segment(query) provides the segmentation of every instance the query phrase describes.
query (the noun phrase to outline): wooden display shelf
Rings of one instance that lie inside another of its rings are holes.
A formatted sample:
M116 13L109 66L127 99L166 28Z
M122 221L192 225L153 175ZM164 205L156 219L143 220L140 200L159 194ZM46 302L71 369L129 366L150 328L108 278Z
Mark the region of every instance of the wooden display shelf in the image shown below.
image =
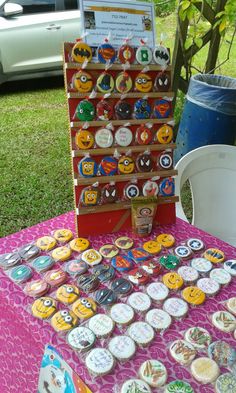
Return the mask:
M150 64L146 66L137 64L131 64L129 68L125 69L128 73L129 70L133 71L134 70L138 70L142 71L143 69L147 67L151 71L163 71L163 67L159 65L155 64ZM92 63L88 63L84 69L87 70L105 70L106 64ZM73 62L68 62L66 63L65 64L65 70L72 69L76 69L80 70L82 66L82 64ZM119 70L123 71L124 69L124 64L113 64L108 68L107 72L109 70ZM166 71L171 71L172 68L170 64L165 70Z
M121 175L107 176L99 176L87 178L82 177L74 175L74 185L76 186L89 185L93 184L97 182L101 184L112 182L126 182L130 181L135 178L136 179L140 180L144 179L150 179L154 177L171 177L177 175L177 171L173 169L171 170L166 170L150 172L134 173L126 175L122 174Z
M118 191L122 192L127 183L137 179L141 186L144 182L152 178L157 180L161 178L173 177L177 175L177 171L174 169L160 171L125 174L120 174L112 176L99 176L86 178L81 176L76 169L79 161L87 154L94 155L100 161L105 155L113 156L116 150L123 155L130 151L136 155L148 149L154 156L159 152L169 149L171 151L177 147L174 143L164 144L140 145L123 147L119 146L113 146L107 149L94 147L94 149L84 150L77 149L75 142L75 137L76 131L81 128L91 128L94 134L98 128L106 127L109 123L115 127L130 127L134 136L137 126L148 124L153 125L153 131L164 124L173 123L173 116L170 111L169 117L162 118L140 119L133 118L124 120L118 119L107 121L102 121L95 118L92 122L80 121L76 116L76 107L77 103L87 97L88 93L84 94L70 88L70 86L67 82L71 83L74 74L84 66L70 60L70 55L74 43L64 43L64 70L66 93L68 107L70 119L69 128L72 162L72 173L74 184L74 192L76 207L76 227L78 237L84 237L107 233L112 233L122 230L126 230L131 227L131 201L121 201L117 203L94 206L78 206L78 202L85 187L98 183L102 186L111 182L116 182ZM115 79L120 72L126 70L134 78L140 72L149 72L153 80L158 72L163 71L163 67L156 64L151 64L146 67L139 64L132 64L127 68L122 64L117 62L108 67L104 64L95 63L89 62L84 69L89 72L97 79L106 69ZM173 196L171 197L158 197L158 205L160 205L154 219L154 225L170 224L174 222L176 217L175 210L175 204L180 198ZM106 98L114 103L123 96L133 103L138 99L145 97L153 104L156 99L161 98L165 98L171 102L174 95L171 86L168 92L161 92L155 91L147 93L142 93L134 90L128 93L123 95L115 91ZM104 96L101 92L96 92L94 99L96 104ZM165 70L171 77L172 72L172 68L170 64Z
M174 92L172 91L168 91L170 92L151 92L147 93L133 92L125 93L123 96L126 98L138 98L143 97L152 98L156 98L160 97L161 98L168 97L173 98L174 96ZM67 94L68 99L69 98L87 98L89 94L89 93L69 92ZM119 98L120 100L121 94L119 93L111 93L107 98L108 100L114 98ZM96 91L96 95L93 99L100 98L104 97L104 93L97 93Z
M88 124L88 127L92 127L105 126L110 123L114 126L124 126L126 123L127 127L129 123L129 125L139 125L147 123L154 124L164 124L173 121L173 117L167 117L169 118L165 118L157 119L158 118L152 119L140 119L142 120L136 119L119 120L101 121L94 121L86 122L88 121L74 122L70 122L70 124L71 128L82 127L85 123Z
M172 144L165 144L143 145L123 147L116 146L118 147L104 148L100 148L84 150L72 150L72 156L73 158L78 157L83 157L87 154L95 156L104 155L113 155L116 151L119 153L127 153L127 150L129 150L133 153L138 153L142 152L146 150L153 151L163 151L169 149L173 149L177 148L175 143L170 143Z
M122 210L126 210L131 208L131 203L128 201L125 201L121 202L111 204L89 207L82 207L76 208L76 214L79 215L83 215L96 213L100 213L112 211ZM179 197L177 196L174 196L170 197L158 197L158 201L157 204L160 205L172 203L175 203L179 201Z

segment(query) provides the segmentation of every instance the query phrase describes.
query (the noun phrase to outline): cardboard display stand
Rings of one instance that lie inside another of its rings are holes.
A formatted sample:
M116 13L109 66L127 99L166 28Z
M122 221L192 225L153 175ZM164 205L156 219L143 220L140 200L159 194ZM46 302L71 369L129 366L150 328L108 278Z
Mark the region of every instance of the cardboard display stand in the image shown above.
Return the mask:
M154 91L147 93L142 93L133 89L125 95L124 99L133 105L139 98L147 98L152 108L153 108L157 99L170 99L170 115L166 118L134 119L119 120L114 116L110 121L94 120L86 123L87 129L95 135L96 131L106 127L109 122L114 128L113 135L120 126L126 126L133 132L133 142L127 147L122 147L115 144L108 148L93 147L86 150L79 149L75 143L76 133L85 126L85 122L79 120L75 114L79 102L87 98L90 93L79 93L73 88L72 81L73 75L81 69L81 64L72 62L71 53L74 43L64 43L64 69L69 118L69 131L72 161L72 169L74 184L74 191L76 215L76 226L78 236L83 236L114 232L129 228L131 224L130 200L124 199L124 187L135 179L140 190L147 180L155 179L159 184L164 178L169 178L178 174L172 167L167 170L157 168L156 163L158 155L165 151L172 152L175 147L174 143L162 144L157 142L155 136L158 129L172 120L172 113L171 100L173 92L160 92ZM82 177L78 171L78 163L87 155L94 159L98 165L105 156L112 156L116 154L123 156L128 153L136 161L138 154L149 151L155 164L151 172L138 172L136 168L134 173L109 176ZM81 194L84 188L97 183L100 188L113 181L117 187L119 198L117 202L107 204L99 203L95 206L81 206ZM158 204L157 213L154 222L158 224L167 224L175 222L175 202L179 199L175 196L158 196ZM150 145L139 145L135 139L136 131L139 126L148 123L153 133L153 139ZM95 91L97 78L105 71L105 64L91 62L86 65L84 70L92 75ZM144 66L137 64L131 64L127 71L133 82L138 74L143 71ZM114 80L124 69L122 64L117 62L110 66L107 72L113 76ZM154 64L150 64L147 71L153 81L162 68ZM108 102L114 107L123 95L114 90L109 96ZM95 108L98 102L103 98L104 94L96 92L95 97L90 99ZM171 76L171 69L169 65L166 70Z

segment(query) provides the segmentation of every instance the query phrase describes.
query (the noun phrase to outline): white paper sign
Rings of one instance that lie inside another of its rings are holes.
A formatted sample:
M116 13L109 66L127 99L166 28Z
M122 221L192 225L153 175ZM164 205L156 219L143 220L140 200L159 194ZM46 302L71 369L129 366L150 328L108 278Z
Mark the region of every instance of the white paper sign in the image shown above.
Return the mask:
M89 46L99 46L110 33L111 35L110 43L115 46L121 46L127 37L132 38L132 46L140 46L140 39L147 40L148 46L153 47L155 46L155 17L154 6L152 3L148 3L136 1L92 0L80 0L80 6L82 22L82 29L87 33L85 40Z

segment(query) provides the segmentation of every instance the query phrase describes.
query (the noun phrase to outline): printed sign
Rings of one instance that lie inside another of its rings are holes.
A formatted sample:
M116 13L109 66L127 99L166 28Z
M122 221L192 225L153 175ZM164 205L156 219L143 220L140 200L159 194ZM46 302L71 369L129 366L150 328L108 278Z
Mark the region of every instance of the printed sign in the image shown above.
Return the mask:
M93 393L84 383L81 379L72 369L60 355L55 348L50 345L46 345L42 361L39 378L38 389L37 393L82 393Z
M147 40L148 46L153 47L155 46L155 18L154 5L151 3L147 3L136 1L122 1L106 0L102 1L98 0L80 0L80 6L82 22L82 29L87 33L85 40L88 45L98 47L110 33L111 35L111 43L115 46L121 46L127 37L132 38L132 46L140 46L140 39Z

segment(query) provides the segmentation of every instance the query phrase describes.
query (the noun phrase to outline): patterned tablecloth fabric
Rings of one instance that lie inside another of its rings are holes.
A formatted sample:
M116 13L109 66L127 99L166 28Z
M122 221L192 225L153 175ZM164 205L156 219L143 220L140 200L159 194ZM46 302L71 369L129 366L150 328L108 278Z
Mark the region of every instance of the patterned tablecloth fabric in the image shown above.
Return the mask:
M0 393L33 393L37 391L37 383L40 366L45 344L50 343L58 349L71 366L88 385L94 393L112 393L117 386L127 379L137 376L137 372L141 363L145 360L152 358L162 360L168 371L168 382L175 379L183 379L189 382L197 393L210 393L215 391L213 385L199 385L192 378L188 368L181 366L171 358L168 349L169 343L183 336L183 332L189 327L195 325L205 327L212 334L213 340L223 339L235 346L235 342L232 333L223 333L211 325L210 318L212 313L224 307L221 303L230 297L236 296L236 278L227 286L221 289L220 293L213 298L208 298L204 305L189 309L188 315L182 320L174 322L168 330L162 335L156 334L154 342L147 348L138 350L133 360L123 364L117 363L112 373L104 377L92 378L84 365L83 359L68 347L63 337L56 333L48 323L33 318L27 309L32 300L23 293L22 289L11 281L2 270L0 272ZM74 230L74 211L63 215L29 228L0 240L0 254L14 250L44 235L50 234L54 229L65 228ZM177 245L191 237L201 238L208 247L219 248L225 252L227 259L236 259L236 249L225 243L177 218L176 224L156 228L151 235L150 239L161 233L170 233L174 235ZM113 242L118 237L117 233L90 238L93 249L99 249L101 245ZM118 235L129 235L133 236L135 246L142 245L142 239L135 237L128 232L122 232ZM156 389L152 392L162 391ZM227 371L221 368L222 372Z

